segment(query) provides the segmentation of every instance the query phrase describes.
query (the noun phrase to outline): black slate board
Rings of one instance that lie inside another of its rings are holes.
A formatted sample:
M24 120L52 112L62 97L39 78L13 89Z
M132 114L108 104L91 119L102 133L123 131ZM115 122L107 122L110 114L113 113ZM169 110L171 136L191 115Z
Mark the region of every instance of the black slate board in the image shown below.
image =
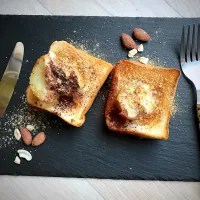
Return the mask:
M45 117L45 121L50 123L46 129L48 139L40 148L26 147L20 142L0 149L0 174L17 175L78 177L112 178L115 179L138 179L161 180L173 180L196 181L200 181L200 149L198 125L195 110L195 92L193 87L182 74L179 83L176 98L179 110L171 120L170 125L170 135L167 141L140 139L132 136L124 135L120 135L109 131L105 124L103 112L108 91L109 80L105 83L89 112L88 112L85 124L80 128L71 127L55 116L42 111ZM148 44L144 44L145 51L141 55L151 57L154 61L159 59L159 63L164 64L169 67L175 67L179 69L178 57L182 25L187 24L200 23L200 19L152 18L129 18L107 17L66 17L34 16L0 16L0 75L2 75L14 46L17 41L22 41L25 46L25 54L23 66L16 88L15 93L7 110L7 114L15 113L15 106L22 105L21 97L25 92L32 67L38 57L47 52L51 43L56 40L62 40L73 41L84 45L95 54L98 54L108 61L114 63L122 59L126 59L127 51L121 47L119 37L122 32L131 33L133 27L142 27L152 36L152 40ZM33 159L30 163L23 160L20 166L15 165L13 161L16 154L16 150L20 148L25 148L32 151ZM0 133L1 137L7 134L5 129L10 128L5 123L8 117L4 116L0 121ZM9 131L13 131L12 126ZM98 47L96 51L94 47Z

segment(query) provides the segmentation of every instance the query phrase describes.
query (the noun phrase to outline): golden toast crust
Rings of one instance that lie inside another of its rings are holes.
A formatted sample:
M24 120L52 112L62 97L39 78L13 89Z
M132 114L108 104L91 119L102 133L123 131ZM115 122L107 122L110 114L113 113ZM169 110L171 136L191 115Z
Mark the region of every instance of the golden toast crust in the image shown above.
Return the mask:
M113 66L109 63L103 60L94 57L81 50L77 49L70 44L64 41L55 41L51 46L49 52L51 54L55 54L56 58L59 63L57 64L60 66L66 71L71 70L77 74L80 85L81 86L77 89L80 94L80 103L76 104L71 107L67 104L59 108L59 102L55 105L40 99L36 92L33 92L31 88L33 88L32 85L28 87L26 92L27 96L28 103L32 105L48 111L58 116L70 124L74 126L80 127L84 123L85 119L85 115L91 106L98 92L112 70ZM33 69L36 68L39 62L46 57L50 55L48 54L38 59Z
M122 60L117 63L114 69L109 95L106 106L105 113L106 123L109 129L122 133L135 135L141 137L157 139L167 139L169 132L168 128L173 101L178 81L180 75L180 71L176 69L170 69L155 67L149 65L145 65L135 62L131 62L126 60ZM149 118L142 118L138 120L129 120L124 117L119 115L119 110L116 104L116 99L119 92L121 90L132 80L138 80L151 86L159 91L161 95L158 106L160 108L156 111L155 115Z

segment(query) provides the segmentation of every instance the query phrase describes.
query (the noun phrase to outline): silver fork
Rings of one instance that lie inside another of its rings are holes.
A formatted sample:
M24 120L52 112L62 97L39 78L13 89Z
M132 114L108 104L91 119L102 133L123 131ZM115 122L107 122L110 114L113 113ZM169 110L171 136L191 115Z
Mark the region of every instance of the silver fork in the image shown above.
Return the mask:
M197 35L196 34L196 26L194 23L192 28L189 24L187 27L183 26L181 43L180 56L180 62L182 70L185 76L192 81L196 89L197 95L197 114L200 124L200 24L198 24L198 28ZM185 29L187 29L187 34L185 34ZM185 37L187 37L186 44L185 41ZM192 38L191 38L190 34L191 36L190 31L192 34Z

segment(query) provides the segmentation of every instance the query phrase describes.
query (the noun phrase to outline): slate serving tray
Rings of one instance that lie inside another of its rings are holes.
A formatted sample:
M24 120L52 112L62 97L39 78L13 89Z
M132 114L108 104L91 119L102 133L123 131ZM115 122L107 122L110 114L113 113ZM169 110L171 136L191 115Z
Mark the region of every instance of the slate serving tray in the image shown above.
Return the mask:
M165 141L141 139L131 136L114 133L108 130L105 124L104 115L104 108L108 92L109 84L109 80L105 83L87 115L85 124L80 128L76 128L68 125L57 117L42 111L34 111L44 116L44 123L48 124L45 130L47 134L47 141L40 148L26 147L20 142L0 148L0 174L17 175L50 176L75 177L85 177L124 179L171 180L200 181L200 140L197 120L195 111L196 99L194 88L182 74L177 89L176 101L178 105L178 111L173 117L170 122L170 132L169 139ZM108 17L82 17L18 16L0 16L0 75L2 75L14 46L17 41L22 41L25 46L25 55L20 78L17 84L16 89L8 108L7 115L0 119L0 140L8 133L4 130L13 131L13 126L6 124L7 121L15 111L16 107L23 105L21 97L25 92L32 67L36 59L47 52L51 43L56 40L66 40L78 46L81 44L92 53L114 64L121 59L127 59L127 51L121 47L119 36L123 32L131 34L133 27L142 27L152 36L152 40L144 46L145 51L140 55L147 56L164 66L173 67L180 69L178 58L182 25L187 24L200 23L200 19L156 18L130 18ZM16 154L16 149L25 148L32 152L33 158L31 162L22 161L21 165L17 166L13 161Z

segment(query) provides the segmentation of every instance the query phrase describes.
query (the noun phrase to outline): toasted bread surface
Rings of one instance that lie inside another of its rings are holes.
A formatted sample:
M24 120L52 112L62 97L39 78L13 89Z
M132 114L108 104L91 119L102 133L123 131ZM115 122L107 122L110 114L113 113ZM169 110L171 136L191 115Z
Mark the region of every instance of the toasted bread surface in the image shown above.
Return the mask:
M106 123L109 129L123 133L135 135L141 137L156 139L168 139L169 131L169 123L173 101L180 73L178 69L156 67L135 62L131 62L126 60L122 60L115 65L109 95L106 106L105 113Z
M51 45L48 53L38 59L33 68L30 78L30 84L27 90L27 99L30 104L55 114L70 124L79 127L85 122L85 115L92 104L98 92L112 70L113 66L109 63L100 59L94 57L64 41L56 41Z

